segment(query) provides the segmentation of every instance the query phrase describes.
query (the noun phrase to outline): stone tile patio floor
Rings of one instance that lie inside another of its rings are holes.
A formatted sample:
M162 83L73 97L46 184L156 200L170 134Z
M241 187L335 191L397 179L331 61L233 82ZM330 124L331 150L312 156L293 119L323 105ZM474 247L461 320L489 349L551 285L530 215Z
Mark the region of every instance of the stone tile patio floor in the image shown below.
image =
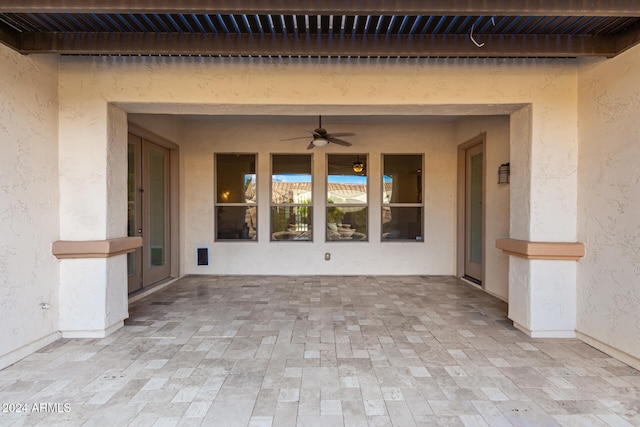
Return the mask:
M131 305L125 327L104 339L61 339L0 372L0 425L76 426L434 426L640 426L640 372L575 339L532 339L512 327L506 316L506 304L452 277L189 276Z

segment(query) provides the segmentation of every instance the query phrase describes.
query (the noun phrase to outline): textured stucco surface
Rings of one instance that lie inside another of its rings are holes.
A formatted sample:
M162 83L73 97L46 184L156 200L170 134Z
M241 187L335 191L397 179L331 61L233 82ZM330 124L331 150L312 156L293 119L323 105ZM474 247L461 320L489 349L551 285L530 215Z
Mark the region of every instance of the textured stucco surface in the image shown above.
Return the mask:
M573 338L576 334L576 261L538 260L529 260L511 255L509 265L509 299L508 316L518 328L534 337L549 338Z
M105 103L113 103L129 113L269 116L342 115L371 116L369 123L379 124L378 116L463 115L511 115L512 126L510 130L512 175L510 213L511 237L543 241L572 241L576 239L577 161L577 70L575 61L485 60L480 61L452 60L363 61L163 58L67 58L61 59L61 133L72 148L90 132L100 140L106 128ZM445 201L444 205L427 217L426 230L442 228L441 251L392 250L380 264L380 251L371 251L375 244L351 253L352 261L343 256L333 257L331 263L314 262L325 251L322 245L314 245L309 252L310 260L304 259L294 245L278 245L278 252L264 258L256 246L222 244L212 247L214 265L203 272L232 273L246 272L247 258L254 272L286 271L292 274L331 272L354 272L353 264L374 273L400 274L403 269L424 274L453 272L454 256L452 227L455 210L446 199L455 200L446 178L437 202ZM207 125L200 123L191 127L184 126L183 151L195 149L200 155L182 157L183 176L182 189L182 273L191 272L196 245L211 243L213 239L212 190L213 143L218 144L215 133L198 131ZM63 186L63 212L67 205L75 207L62 229L80 235L103 233L107 222L93 206L78 209L77 204L66 203L67 187ZM260 167L263 175L268 175L268 162L264 158L280 134L256 137L256 127L248 126L226 139L242 140L241 150L261 153ZM510 279L529 311L537 312L536 303L563 296L546 286L538 298L530 299L532 289L517 288L516 284L529 276ZM105 164L96 158L93 176L98 180L79 184L79 196L89 189L100 192ZM542 265L525 268L526 273L539 277L554 276L553 266ZM436 162L437 167L455 169L453 150L450 162ZM87 159L86 154L65 150L76 162ZM277 260L292 258L286 269L280 268ZM384 129L385 142L393 152L393 142ZM117 188L108 188L110 196L121 197ZM370 230L372 238L378 235L373 221ZM375 153L388 150L383 146L369 152ZM267 183L263 182L262 193L269 191ZM376 156L372 156L371 166L375 167ZM373 182L370 194L377 194ZM263 225L268 219L264 215L260 220ZM105 149L98 141L97 151ZM339 247L338 254L349 250ZM316 229L316 237L324 232Z
M531 209L532 173L531 166L532 144L524 141L531 141L532 135L532 126L531 122L532 112L532 107L530 105L511 114L510 157L510 230L509 234L511 238L522 240L532 240L530 231L531 227Z
M57 88L58 77L57 58L49 56L22 56L0 45L0 141L2 151L0 155L0 276L0 361L10 364L19 354L20 349L37 341L55 339L58 328L58 261L51 255L50 243L58 237L59 221L57 147L58 113ZM48 303L51 308L45 311L40 308L40 303ZM13 351L19 351L12 356L2 357Z
M611 60L586 62L579 70L579 119L580 123L579 174L579 239L586 243L586 256L578 263L578 331L596 340L630 354L640 357L640 126L640 47L636 47Z
M512 60L440 60L372 61L169 58L98 58L62 57L58 61L45 57L23 57L0 47L3 72L2 139L15 140L5 161L9 177L2 180L2 213L12 220L5 226L7 232L37 235L32 245L12 241L0 244L4 259L17 260L2 266L3 281L26 280L33 270L17 270L16 262L35 255L47 273L33 281L46 291L57 289L56 261L45 259L51 241L59 238L72 240L101 239L124 236L126 228L126 210L119 204L127 198L122 176L126 142L123 124L125 113L242 115L265 116L339 115L372 116L368 123L378 124L377 116L464 115L511 115L510 145L512 176L509 226L511 237L539 241L575 241L577 232L578 124L578 85L576 61ZM611 63L585 65L581 71L580 94L590 99L580 103L581 123L584 127L581 157L586 152L585 172L597 165L607 179L597 183L593 177L581 178L581 190L610 194L601 182L615 182L622 201L633 191L622 186L635 180L633 174L621 183L595 160L603 153L589 154L605 140L616 145L626 140L619 127L637 136L632 113L637 111L637 96L614 78L619 71L628 87L637 87L638 54L636 49ZM404 248L374 268L374 272L396 273L416 262L425 263L423 273L454 271L455 166L455 136L450 124L438 124L433 135L419 135L415 124L406 128L415 138L401 142L400 150L412 150L425 140L438 162L430 163L430 151L425 158L441 188L428 188L425 203L444 203L427 218L426 229L447 235L440 252L423 243L424 252L404 258ZM185 157L181 161L181 234L183 274L188 269L198 239L212 239L200 231L213 232L211 211L213 150L210 135L205 137L206 122L184 130ZM511 267L510 293L522 296L509 310L522 310L522 317L531 320L529 313L538 311L537 302L564 297L552 287L537 288L538 277L561 285L572 276L548 263L519 262ZM262 156L258 167L268 174L267 153L272 150L282 128L266 141L256 138L256 128L243 132L243 152L251 147ZM106 324L124 314L121 289L104 289ZM358 142L354 149L377 153L395 151L390 129L380 129L376 135L385 136L387 146L375 146L375 137ZM616 245L616 253L634 253L633 220L629 220L631 231L621 232L624 222L606 225L627 244ZM123 275L124 256L96 268L109 284L118 282ZM603 279L617 276L605 271L618 262L613 255L601 263L596 275ZM310 273L331 267L342 273L349 270L346 260L317 267L307 263ZM238 272L245 261L238 255L217 273ZM47 327L27 326L33 341L47 335ZM29 208L42 213L42 225L30 227ZM294 245L284 245L279 257L298 256ZM67 276L81 278L86 267L80 262ZM581 234L593 226L590 212L581 221ZM607 317L612 305L598 306L594 299L594 310ZM636 272L631 261L625 267L633 271L617 279L626 283ZM628 165L632 156L619 156L615 169ZM588 194L583 205L594 209L598 203ZM630 206L623 216L611 213L616 220L638 213ZM580 297L585 303L595 291L595 284ZM227 260L241 246L223 248ZM357 260L380 254L350 253ZM625 285L621 294L633 297L633 287ZM375 168L380 155L371 155L371 168ZM583 238L604 240L604 232ZM625 305L621 302L615 317L619 319ZM20 346L19 340L8 344L10 350ZM637 345L624 347L640 355ZM324 253L321 244L310 255ZM261 192L268 192L268 183L263 180ZM629 144L619 150L634 152ZM378 194L373 181L370 194ZM372 222L371 236L378 235ZM353 251L346 246L337 252ZM611 133L620 137L611 142ZM18 291L23 297L33 293ZM316 167L323 166L316 156ZM271 263L264 270L276 269Z
M128 315L127 288L127 276L125 256L121 255L116 257L106 258L64 259L60 261L60 317L59 328L63 337L102 337L106 335L106 330L124 320Z
M495 247L495 240L509 235L510 211L510 185L497 184L497 173L499 166L503 163L510 162L510 116L496 116L494 117L467 117L456 121L456 140L458 144L466 141L484 132L486 133L486 142L484 152L486 159L485 182L485 244L483 249L484 259L484 287L486 291L503 299L508 299L508 279L509 257L500 250Z
M71 129L80 126L91 132L99 131L105 115L100 105L107 101L117 103L127 112L181 114L251 114L255 115L348 114L510 114L527 104L533 105L529 112L533 124L525 138L512 143L525 146L522 150L515 149L512 153L527 152L528 158L513 158L514 176L529 181L519 186L530 191L519 211L527 217L518 221L520 237L532 240L573 241L576 235L577 113L575 108L577 92L575 63L571 61L484 60L334 61L222 59L211 60L180 58L63 58L61 66L61 102L65 109L60 126ZM86 227L77 221L87 224L100 220L97 209L70 213L75 217L68 220L79 235ZM75 138L63 130L64 137ZM85 131L75 137L84 138Z
M307 140L279 141L284 138L303 135L317 124L317 117L280 118L237 117L187 122L182 152L184 160L185 198L188 223L184 231L186 238L184 271L188 273L273 274L455 274L455 227L456 163L457 149L454 138L454 124L452 120L436 121L420 117L387 117L376 123L367 118L324 118L323 125L331 132L352 132L357 135L347 138L354 143L352 147L329 146L307 151ZM258 154L258 242L214 242L214 152L229 153L239 151ZM311 153L313 157L314 185L314 242L271 242L269 229L270 153ZM423 242L381 242L381 159L383 153L425 153L424 181L425 221ZM327 153L368 153L367 168L369 179L369 242L325 242L326 226L324 222L326 204L325 185L326 157ZM212 244L212 263L208 268L195 266L195 246ZM331 261L324 261L324 252L331 252Z

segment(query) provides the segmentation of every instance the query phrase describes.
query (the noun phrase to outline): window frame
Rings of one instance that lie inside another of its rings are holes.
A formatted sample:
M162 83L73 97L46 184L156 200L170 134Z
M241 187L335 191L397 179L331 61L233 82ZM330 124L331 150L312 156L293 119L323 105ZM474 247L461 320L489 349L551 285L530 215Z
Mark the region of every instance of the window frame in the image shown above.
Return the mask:
M324 193L325 201L324 217L325 243L343 242L370 242L370 202L371 198L370 191L370 175L367 167L369 163L370 154L357 152L355 153L326 153L325 160L325 189ZM352 156L355 158L360 157L360 161L364 164L366 173L365 172L366 182L366 201L360 204L350 203L329 203L329 178L330 156ZM329 239L329 218L328 209L333 206L337 207L356 208L364 207L366 214L365 226L366 232L364 239Z
M215 152L214 155L214 236L214 242L259 242L259 236L258 212L259 198L258 186L259 182L258 171L258 165L259 157L258 153L252 152ZM255 195L255 203L221 202L218 201L219 192L223 189L219 189L218 164L219 156L253 156L254 160L254 170L256 195ZM244 207L247 209L251 207L255 207L255 232L256 230L255 238L250 239L236 238L219 238L220 226L218 222L218 209L221 207Z
M313 231L314 219L314 201L315 197L314 190L314 155L311 153L301 153L270 153L269 186L269 242L313 242L314 235ZM311 180L310 183L311 199L310 203L274 203L273 194L274 158L278 156L293 156L308 157L310 166L309 175ZM309 209L308 221L307 226L307 230L310 234L308 239L277 239L273 237L275 233L273 229L274 221L274 208L305 208Z
M409 152L411 153L381 153L380 182L381 186L380 197L380 207L380 238L382 243L393 242L414 242L421 243L425 242L425 205L424 201L425 197L425 153ZM385 156L420 156L420 167L419 171L420 175L419 187L419 202L385 202ZM420 222L420 235L414 239L406 238L397 238L393 239L384 237L384 217L383 212L385 208L393 209L394 208L417 208L421 209Z

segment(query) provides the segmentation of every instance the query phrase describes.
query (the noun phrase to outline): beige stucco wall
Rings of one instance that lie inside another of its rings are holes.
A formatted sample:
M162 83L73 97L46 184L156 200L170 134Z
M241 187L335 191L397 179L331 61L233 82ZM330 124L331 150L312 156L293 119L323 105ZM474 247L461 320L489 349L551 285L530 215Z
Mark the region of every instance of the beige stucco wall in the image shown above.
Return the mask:
M354 132L356 136L345 138L353 143L353 147L328 146L307 151L308 140L279 141L284 138L303 136L317 125L317 117L290 117L229 116L186 121L184 140L181 149L184 165L184 211L186 218L184 264L184 273L241 274L455 274L456 176L456 149L453 120L406 116L372 118L364 116L354 117L324 117L323 124L330 132ZM214 157L215 153L243 152L258 153L258 242L214 242ZM314 189L314 242L271 242L269 226L270 153L311 153L313 157ZM383 153L424 153L425 223L423 242L381 242L381 157ZM369 179L369 242L325 242L325 212L326 206L325 184L326 158L327 153L360 153L368 155L367 168ZM211 245L213 262L209 267L195 266L196 246ZM331 253L331 261L324 261L325 252Z
M466 115L509 115L513 127L510 131L512 176L510 210L510 237L538 241L574 241L576 237L577 203L577 73L575 61L514 59L494 60L339 60L216 58L90 58L66 57L61 59L60 77L61 131L65 146L77 146L90 134L100 136L101 128L107 128L104 104L111 103L130 113L265 116L346 116L377 116ZM509 277L510 316L527 329L542 324L537 313L544 313L544 326L557 325L553 334L567 336L574 333L575 317L569 312L550 318L544 310L551 303L575 307L575 264L558 269L558 264L532 263L524 268L512 268ZM63 219L62 230L84 235L89 231L104 233L104 220L93 206L77 208L72 202L91 191L98 198L103 191L99 181L79 183L76 196L64 182L61 186ZM85 161L93 156L80 150L74 160L81 161L84 172L93 171L90 178L99 177L105 167L104 162ZM398 274L408 263L399 257L385 263L388 274ZM195 250L186 239L183 249L184 272ZM184 202L185 214L191 214L187 203L189 184L182 183L185 189ZM238 265L226 264L220 273L240 271ZM183 216L183 235L189 235L190 218ZM322 268L307 262L307 272L312 275ZM125 189L109 188L110 196L120 197ZM211 155L196 160L212 162ZM123 216L119 225L125 230L126 220ZM209 197L205 191L192 197ZM224 250L239 251L237 245ZM530 276L541 278L529 283ZM191 167L185 158L183 168ZM347 268L336 265L336 272ZM437 272L448 269L439 265ZM425 268L423 273L436 273ZM66 149L65 156L74 152Z
M127 145L120 142L127 140L127 114L113 104L107 104L104 112L106 120L96 122L88 129L79 130L80 135L90 130L96 133L81 140L73 139L73 130L68 127L61 129L58 154L60 161L60 182L61 238L65 240L98 240L123 237L127 234L121 219L127 215L127 194L121 191L127 184ZM59 328L64 338L104 337L105 331L119 328L128 315L126 254L120 254L108 258L74 259L60 259L60 282L59 286L60 304ZM62 111L80 113L76 109L62 107ZM81 212L88 215L79 217L72 214Z
M586 256L578 263L578 331L589 338L640 358L640 228L640 78L640 47L636 47L611 60L587 61L579 68L579 101L578 105L580 129L579 206L579 239L586 243Z
M0 264L0 367L6 366L58 337L58 262L51 254L50 243L58 237L59 221L57 143L58 117L58 72L56 56L22 56L0 44ZM43 310L40 303L48 303L51 308Z
M35 182L44 184L45 203L41 203L40 193L26 195L24 205L38 207L45 215L40 244L59 238L79 240L119 237L126 233L126 188L124 177L117 173L126 154L124 113L243 115L260 116L345 115L362 116L481 115L509 114L529 118L531 125L522 139L511 138L512 190L523 188L527 190L516 205L512 197L510 222L512 237L536 240L574 241L576 235L577 159L577 78L575 61L513 60L297 60L218 58L176 58L60 57L58 106L55 95L55 60L39 57L25 58L2 48L3 90L17 106L17 110L2 110L3 125L14 120L19 126L8 133L31 143L40 135L46 142L27 155L31 175L45 172L48 179L59 175L59 190L47 179ZM447 186L427 195L426 201L444 202L444 206L427 217L427 230L455 218L454 196ZM107 289L118 284L126 269L125 256L109 260L100 279L107 288L104 300L121 299L121 290ZM187 214L205 217L212 207L206 206L207 193L189 193L189 183L181 183L184 195L181 206ZM431 165L433 170L455 164L455 142L444 147L442 141L425 136L442 161ZM445 240L445 250L430 261L445 260L428 272L453 271L452 246ZM17 261L34 255L31 245L17 244L2 250ZM18 212L9 212L9 228L26 229L29 219ZM213 160L211 147L199 147L208 155L190 159L209 163L197 170L210 171ZM407 264L399 256L386 263L388 273L396 273ZM31 147L17 142L14 154L7 159L10 168L20 164L21 148ZM9 188L2 209L21 199L20 189ZM70 278L82 277L89 269L78 264L67 272ZM194 144L202 144L205 125L193 127ZM12 265L4 281L27 277ZM444 182L454 181L455 173L439 169L437 177ZM182 250L185 267L194 248L185 240ZM107 307L117 320L127 313L123 307ZM22 170L12 171L8 182L21 184ZM425 139L412 124L406 128L418 141ZM182 217L185 237L196 233L188 230L190 217ZM451 132L438 124L435 135L444 137ZM201 197L203 212L190 206ZM58 133L59 143L56 147L56 115L59 111ZM46 259L43 265L54 268L55 261ZM191 165L187 159L182 160L183 171ZM553 267L531 267L544 270L553 273ZM56 149L60 168L55 171ZM383 151L373 145L368 152ZM373 144L374 137L359 144ZM60 202L58 211L55 200L58 193ZM341 272L347 266L335 265ZM34 326L29 333L41 330Z
M316 125L317 117L283 116L219 116L179 119L179 116L133 114L130 121L174 141L180 141L182 172L178 178L181 182L181 210L184 218L181 236L183 274L451 274L456 274L456 169L457 143L483 132L487 132L488 179L486 259L486 291L504 299L508 298L508 257L495 247L495 239L509 235L509 186L500 186L495 183L498 164L509 161L509 116L449 117L439 118L431 116L325 116L324 123L331 131L348 131L357 133L350 139L355 145L349 148L330 146L310 151L306 150L308 140L279 141L285 137L303 135ZM316 198L315 203L317 228L314 242L270 242L268 229L269 219L269 157L271 153L296 153L314 153L315 161ZM357 153L369 154L370 198L370 243L326 242L323 228L325 156L329 153ZM216 152L240 152L257 153L260 170L259 219L260 229L259 242L214 242L214 156ZM382 153L406 153L425 154L425 234L423 243L411 244L380 243L380 157ZM196 266L195 247L211 246L213 263L208 267ZM325 251L333 254L330 263L323 260Z
M514 60L477 61L436 60L374 61L301 60L161 58L68 58L61 59L61 136L71 139L64 144L79 145L89 132L96 134L106 122L102 104L110 102L131 113L195 114L267 116L280 115L374 116L368 123L378 125L375 116L463 115L510 114L531 103L531 135L515 144L535 147L535 155L511 160L522 187L531 189L512 216L512 227L521 238L562 241L575 239L576 155L576 73L573 61L542 61ZM183 182L184 220L183 272L189 272L196 243L201 244L207 228L210 242L213 231L211 211L213 148L196 146L209 143L216 136L201 124L191 127L185 125L185 156L180 160L185 170L192 170L191 161L204 162L197 170L207 172L193 189L191 182ZM64 211L63 229L81 235L103 221L98 214L100 204L71 212ZM421 273L454 273L451 240L445 240L444 250L427 259ZM444 206L438 215L427 215L427 230L441 223L446 228L455 211L448 198L455 199L455 193L445 187ZM377 264L371 268L377 272L397 273L406 265L416 269L412 255L405 261L398 255L385 271ZM347 271L347 265L307 264L306 272ZM255 144L256 127L242 126L243 151ZM263 143L257 151L266 153L282 133L285 127L267 136L268 150ZM215 272L241 272L241 267L225 262ZM388 132L383 125L379 130L388 142L398 138L399 132ZM97 187L90 182L79 186L78 196ZM448 169L454 178L455 161L435 164ZM414 132L411 144L432 137ZM96 163L98 171L104 168L102 160L80 165L83 170ZM187 145L204 155L189 159ZM210 221L207 227L199 225L190 232L192 218L198 222ZM358 148L374 141L363 136ZM318 244L314 259L325 252ZM76 197L64 185L64 196ZM225 248L225 252L239 250L237 245ZM367 259L368 249L363 249L362 258ZM292 246L283 246L283 251L292 251ZM75 160L93 157L88 153ZM446 262L441 262L441 253L446 254ZM358 135L367 133L365 125ZM455 158L455 146L449 152ZM274 265L265 260L265 267ZM199 236L189 241L189 235ZM74 137L77 128L83 129Z
M456 143L461 144L483 133L485 134L485 146L484 153L486 157L485 184L485 244L483 249L484 261L484 289L488 292L507 301L509 294L509 283L508 279L509 257L494 246L496 239L508 237L510 224L510 185L497 184L499 166L504 163L510 162L510 116L483 116L481 117L466 117L456 120Z

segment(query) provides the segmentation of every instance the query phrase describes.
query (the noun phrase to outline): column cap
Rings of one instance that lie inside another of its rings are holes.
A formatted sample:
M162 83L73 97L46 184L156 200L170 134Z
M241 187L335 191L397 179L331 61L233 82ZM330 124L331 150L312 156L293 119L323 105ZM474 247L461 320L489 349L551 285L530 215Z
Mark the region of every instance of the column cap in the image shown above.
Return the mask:
M106 258L134 251L137 248L142 246L142 237L122 237L113 239L82 241L54 241L52 244L52 253L59 259L82 258Z
M515 256L528 259L547 260L573 260L577 261L585 255L585 247L583 243L579 242L539 242L520 240L508 238L496 239L496 248L500 249L505 253Z

